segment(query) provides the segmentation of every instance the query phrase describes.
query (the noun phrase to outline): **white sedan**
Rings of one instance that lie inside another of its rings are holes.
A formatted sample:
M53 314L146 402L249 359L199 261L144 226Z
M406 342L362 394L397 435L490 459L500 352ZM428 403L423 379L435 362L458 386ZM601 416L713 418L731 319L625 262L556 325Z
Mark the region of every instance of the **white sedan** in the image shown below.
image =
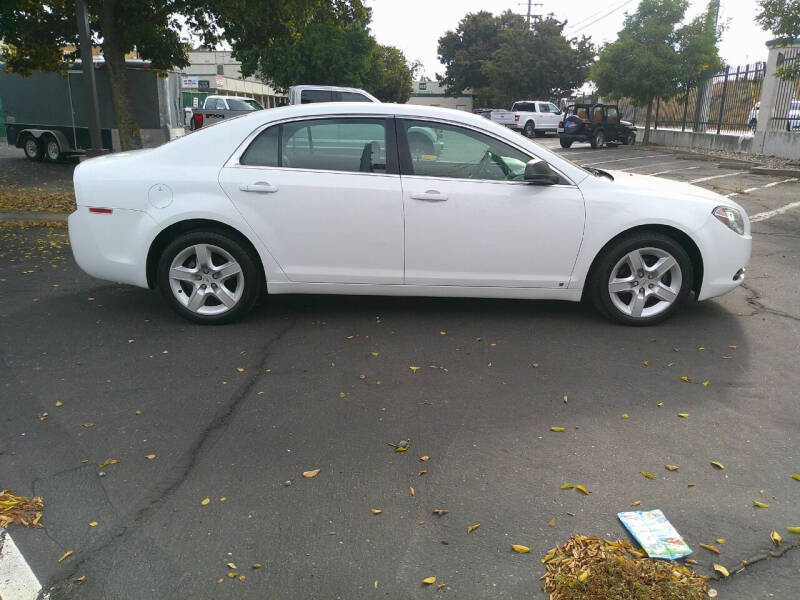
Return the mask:
M751 250L750 222L740 205L713 192L682 183L627 173L583 168L486 119L460 111L411 105L320 103L257 111L201 130L157 148L105 156L82 162L73 174L78 208L69 218L70 239L77 264L93 277L157 289L178 313L199 323L224 323L243 316L263 294L313 293L591 300L603 314L628 325L654 324L673 314L692 291L699 301L724 294L741 284Z

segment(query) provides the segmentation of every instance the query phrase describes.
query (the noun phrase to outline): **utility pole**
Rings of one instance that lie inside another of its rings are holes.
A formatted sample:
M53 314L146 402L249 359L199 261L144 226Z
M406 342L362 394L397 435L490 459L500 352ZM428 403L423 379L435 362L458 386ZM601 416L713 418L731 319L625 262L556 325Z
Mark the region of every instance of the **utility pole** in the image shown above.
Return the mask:
M533 14L532 7L541 7L544 5L540 2L533 2L533 0L527 0L527 6L526 21L529 28L531 23L531 18L538 19L541 15Z
M83 75L88 111L88 126L90 134L91 147L87 152L88 157L97 156L106 152L102 147L99 116L99 106L93 61L88 17L85 0L76 0L76 14L79 38Z

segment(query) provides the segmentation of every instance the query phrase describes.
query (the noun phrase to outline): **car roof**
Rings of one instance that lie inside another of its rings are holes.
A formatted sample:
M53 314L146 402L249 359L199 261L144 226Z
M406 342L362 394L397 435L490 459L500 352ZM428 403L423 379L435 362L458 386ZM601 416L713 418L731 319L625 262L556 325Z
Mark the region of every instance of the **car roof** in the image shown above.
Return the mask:
M217 95L210 95L205 98L207 99L211 98L218 99L216 98L225 99L233 99L250 100L254 100L254 98L246 96L228 95L219 94Z

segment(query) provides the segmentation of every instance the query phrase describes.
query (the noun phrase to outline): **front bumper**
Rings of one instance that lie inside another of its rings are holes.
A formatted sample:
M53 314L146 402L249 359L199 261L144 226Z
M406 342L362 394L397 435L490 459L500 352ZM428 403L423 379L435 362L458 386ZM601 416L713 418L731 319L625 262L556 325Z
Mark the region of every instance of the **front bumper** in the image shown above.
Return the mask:
M742 284L744 280L744 270L750 259L752 242L749 221L746 222L745 235L739 235L721 224L712 214L708 219L704 226L694 233L694 237L698 244L703 258L703 277L697 300L704 300L726 294Z
M586 142L590 140L590 137L586 134L570 134L562 132L558 132L559 139L571 142L579 141L580 142Z
M75 260L82 270L92 277L144 287L148 287L146 273L147 252L151 235L156 223L146 212L114 208L110 214L89 212L89 206L78 206L77 210L69 216L68 222L70 243Z

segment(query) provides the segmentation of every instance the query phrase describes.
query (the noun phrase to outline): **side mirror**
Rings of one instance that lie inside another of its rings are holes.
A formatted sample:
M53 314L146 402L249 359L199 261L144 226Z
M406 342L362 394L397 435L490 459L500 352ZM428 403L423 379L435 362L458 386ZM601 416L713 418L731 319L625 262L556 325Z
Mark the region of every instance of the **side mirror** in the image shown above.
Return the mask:
M527 162L524 173L524 181L534 184L541 185L553 185L559 183L560 178L551 168L548 163L540 159L533 159Z

